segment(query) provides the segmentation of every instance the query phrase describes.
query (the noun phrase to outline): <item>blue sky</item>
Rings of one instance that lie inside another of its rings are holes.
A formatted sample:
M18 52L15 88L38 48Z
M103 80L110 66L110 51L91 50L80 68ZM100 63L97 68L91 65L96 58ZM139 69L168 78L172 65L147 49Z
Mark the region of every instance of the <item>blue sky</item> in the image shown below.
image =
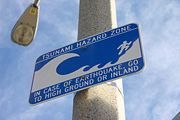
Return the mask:
M36 36L33 42L27 47L21 47L11 42L10 36L12 28L20 16L27 6L34 1L18 0L0 0L0 79L0 120L40 120L38 119L47 120L49 119L54 120L68 120L72 119L73 98L73 94L69 95L32 107L27 104L32 77L35 59L42 54L69 44L77 40L78 15L79 5L79 0L73 0L69 1L65 0L55 0L51 1L45 0L40 0L40 9L39 24ZM180 110L180 62L179 64L180 55L180 0L150 0L146 1L136 0L116 0L117 15L118 27L130 23L138 23L140 26L141 35L144 51L146 63L146 66L143 72L123 79L126 116L127 120L171 120Z

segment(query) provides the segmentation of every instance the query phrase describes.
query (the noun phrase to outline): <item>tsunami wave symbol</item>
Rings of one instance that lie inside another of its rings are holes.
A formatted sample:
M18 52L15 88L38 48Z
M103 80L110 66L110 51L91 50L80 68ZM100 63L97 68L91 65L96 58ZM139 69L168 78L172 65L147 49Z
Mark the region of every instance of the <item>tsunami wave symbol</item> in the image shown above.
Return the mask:
M66 75L71 74L75 72L80 71L84 73L88 73L89 70L96 69L96 70L101 69L105 66L109 64L113 65L114 64L117 62L118 62L119 58L127 52L133 45L133 44L138 38L137 39L127 42L129 41L124 41L119 45L115 47L111 47L108 51L109 54L102 54L101 49L103 49L103 47L98 47L98 51L94 50L96 51L95 53L91 55L87 52L83 53L84 54L73 53L74 54L70 53L67 54L71 54L68 58L61 62L59 64L56 69L56 73L63 76Z

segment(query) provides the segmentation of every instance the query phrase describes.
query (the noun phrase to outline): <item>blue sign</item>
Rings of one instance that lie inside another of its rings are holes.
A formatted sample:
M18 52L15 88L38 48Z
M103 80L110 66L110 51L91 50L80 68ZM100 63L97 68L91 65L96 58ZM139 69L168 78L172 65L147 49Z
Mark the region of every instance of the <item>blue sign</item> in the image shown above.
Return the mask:
M36 60L33 78L30 92L29 101L30 104L37 104L45 101L81 90L98 84L116 79L120 77L123 77L140 72L144 66L144 60L141 41L139 33L139 29L137 24L130 24L90 37L69 45L52 51L42 55Z

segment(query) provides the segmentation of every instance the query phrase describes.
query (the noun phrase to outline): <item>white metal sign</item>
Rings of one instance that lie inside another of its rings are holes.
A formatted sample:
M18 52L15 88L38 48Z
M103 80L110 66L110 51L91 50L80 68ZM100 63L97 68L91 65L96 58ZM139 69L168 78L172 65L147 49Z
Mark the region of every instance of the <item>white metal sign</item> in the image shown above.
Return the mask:
M93 36L61 48L52 51L42 55L36 60L34 72L30 94L29 101L30 104L35 104L68 94L99 84L105 82L136 73L142 70L144 66L144 60L141 41L139 33L139 29L137 24L130 24Z

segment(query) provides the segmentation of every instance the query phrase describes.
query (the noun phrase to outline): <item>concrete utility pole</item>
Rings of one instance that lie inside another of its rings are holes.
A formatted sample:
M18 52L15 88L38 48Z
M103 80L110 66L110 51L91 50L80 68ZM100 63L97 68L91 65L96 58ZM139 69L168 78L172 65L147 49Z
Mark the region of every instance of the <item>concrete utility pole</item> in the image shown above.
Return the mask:
M110 84L105 83L76 93L75 98L74 96L73 116L73 120L125 120L124 100L122 83L122 79L120 79L113 82ZM80 0L79 18L78 35L78 40L80 40L89 36L103 32L117 27L116 12L115 4L115 0ZM113 84L113 83L117 85L113 85Z

